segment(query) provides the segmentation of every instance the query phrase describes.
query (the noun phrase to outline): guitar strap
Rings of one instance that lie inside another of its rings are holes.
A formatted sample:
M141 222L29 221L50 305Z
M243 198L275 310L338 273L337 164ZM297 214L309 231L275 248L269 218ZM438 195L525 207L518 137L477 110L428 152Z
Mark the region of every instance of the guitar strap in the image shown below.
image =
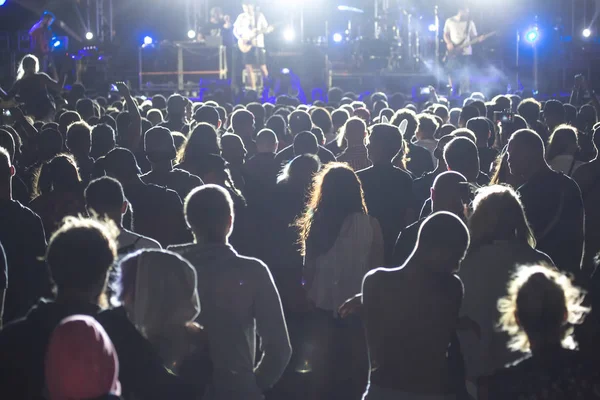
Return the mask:
M455 45L455 47L459 47L463 45L468 41L466 40L470 40L469 36L471 20L471 16L470 15L467 21L465 32L465 37L459 44Z

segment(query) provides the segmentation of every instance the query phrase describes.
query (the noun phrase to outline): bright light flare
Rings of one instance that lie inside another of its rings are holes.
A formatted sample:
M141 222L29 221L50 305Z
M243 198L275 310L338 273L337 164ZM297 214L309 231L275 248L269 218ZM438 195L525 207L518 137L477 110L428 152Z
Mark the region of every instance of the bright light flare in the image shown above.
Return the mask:
M431 32L435 32L437 30L437 26L435 24L431 24L428 26L428 30Z
M94 34L90 31L88 31L85 36L86 39L88 40L92 40L94 38Z
M539 32L537 28L532 28L527 31L525 35L525 39L530 43L532 44L536 42L539 38Z
M333 41L336 43L340 43L343 39L343 38L342 34L338 33L335 33L333 36Z
M283 32L283 36L286 41L291 42L295 39L295 32L293 28L289 27Z
M1 6L5 5L7 0L0 0L0 6Z
M144 45L151 45L153 43L153 39L149 36L145 36L143 41Z
M590 37L592 33L591 29L587 28L586 28L582 30L582 35L584 38L588 38Z
M187 32L187 37L190 39L194 39L196 37L196 33L195 30L191 29Z

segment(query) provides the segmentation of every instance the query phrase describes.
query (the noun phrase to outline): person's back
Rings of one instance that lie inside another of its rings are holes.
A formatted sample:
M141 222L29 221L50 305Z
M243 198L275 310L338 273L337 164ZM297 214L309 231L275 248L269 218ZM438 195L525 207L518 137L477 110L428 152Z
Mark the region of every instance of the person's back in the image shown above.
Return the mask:
M147 184L151 184L173 190L179 195L181 199L184 199L191 190L203 184L202 180L195 175L191 174L187 171L179 168L174 168L169 171L153 170L141 176L142 181Z

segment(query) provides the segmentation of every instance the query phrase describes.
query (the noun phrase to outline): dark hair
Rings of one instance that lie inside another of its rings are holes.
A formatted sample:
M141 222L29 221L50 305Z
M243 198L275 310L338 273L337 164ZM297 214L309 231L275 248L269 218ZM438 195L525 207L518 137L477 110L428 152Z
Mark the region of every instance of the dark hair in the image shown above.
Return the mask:
M312 128L312 122L310 116L306 111L296 110L289 115L288 120L289 129L293 135L297 135L301 132L308 131Z
M486 103L481 100L474 100L470 105L470 107L473 107L477 109L480 117L486 117L487 115L487 108L485 104Z
M220 118L219 112L214 107L205 105L200 107L195 111L194 116L194 120L198 122L203 122L208 123L212 125L217 128L219 124Z
M109 124L102 123L93 127L91 132L92 146L90 153L91 157L95 158L95 159L105 155L113 149L116 145L115 131Z
M308 154L312 154L316 155L319 148L317 139L315 135L309 131L298 133L294 139L293 146L294 154L297 155Z
M71 153L78 155L84 154L85 155L89 154L91 147L91 128L86 122L80 121L72 124L68 126L66 137L66 143L67 147Z
M343 126L351 116L350 115L346 110L340 108L340 109L335 110L331 115L332 120L332 124L339 127Z
M62 113L60 117L59 118L59 130L62 134L66 134L67 132L67 128L72 124L76 122L82 121L81 117L80 116L77 112L71 111L67 111L63 113Z
M76 101L76 110L82 118L83 120L87 121L91 117L95 116L95 108L94 103L91 99L87 98L83 98Z
M300 237L299 241L302 247L302 254L314 259L330 250L334 244L347 217L355 213L368 214L361 183L354 171L345 163L329 163L314 177L310 197L304 214L296 221L296 225L300 230Z
M263 106L259 103L255 102L252 102L248 104L247 103L246 110L253 114L255 122L258 126L258 127L262 127L264 125L265 119L265 110Z
M0 147L4 148L8 153L10 158L9 162L13 163L14 162L15 154L15 144L14 140L12 136L7 130L0 128Z
M140 175L141 172L134 154L128 149L117 147L110 151L107 155L98 160L103 167L107 175L114 177L121 182L129 180Z
M125 197L121 183L113 178L105 176L94 180L89 183L84 193L87 210L93 210L101 216L118 212L120 213Z
M387 159L391 160L399 154L407 153L405 147L406 143L397 126L389 124L381 124L372 125L368 139L372 146L376 144L380 146L382 151Z
M232 114L231 121L231 127L233 130L235 132L245 128L250 125L254 122L254 115L249 111L245 109L238 109Z
M437 120L432 116L428 114L421 114L418 116L419 126L419 131L424 133L427 138L433 139L434 135L439 127Z
M462 122L466 125L469 120L473 118L479 117L480 115L478 108L477 108L473 106L465 106L461 111L459 117L459 127L461 122Z
M571 145L578 149L578 140L576 128L568 125L558 125L553 132L549 139L546 154L546 160L549 162L555 158L556 156L564 154Z
M333 124L332 122L332 118L330 114L326 109L322 108L314 108L310 114L312 123L316 127L320 128L325 135L331 132Z
M233 202L231 196L228 191L217 185L209 184L196 188L189 193L184 202L184 210L187 223L197 237L200 236L206 242L213 243L222 241L229 233L226 229L230 217L234 216Z
M287 131L287 124L285 118L279 115L272 115L267 121L265 127L272 130L277 136L280 142L286 142L285 138L286 138L287 134L286 129Z
M553 117L564 122L565 118L565 109L562 103L557 100L551 99L545 102L544 109L544 115L546 118Z
M398 128L403 120L407 120L407 126L406 130L404 134L404 140L410 141L415 134L419 127L419 121L415 112L411 110L407 109L402 109L395 114L391 122L392 125L394 125Z
M478 118L473 118L468 121L466 128L473 132L476 137L476 144L480 147L487 147L488 142L491 130L486 117L476 117Z
M50 129L45 129L40 132L37 138L38 144L39 159L44 160L48 160L61 152L63 148L63 138L60 132L57 130L49 128Z
M539 120L540 118L541 104L536 100L532 98L529 98L522 101L517 108L518 114L522 116L528 123L532 123Z
M221 151L219 137L214 127L207 123L199 123L194 129L189 136L187 141L180 151L179 162L187 162L194 163L207 154L215 154L220 155Z
M34 174L33 191L33 197L54 191L72 191L78 189L81 181L76 162L70 154L61 154L54 157L53 159L42 164Z
M479 157L477 148L474 142L464 137L455 137L444 147L444 159L449 169L462 173L471 182L476 178L479 171Z

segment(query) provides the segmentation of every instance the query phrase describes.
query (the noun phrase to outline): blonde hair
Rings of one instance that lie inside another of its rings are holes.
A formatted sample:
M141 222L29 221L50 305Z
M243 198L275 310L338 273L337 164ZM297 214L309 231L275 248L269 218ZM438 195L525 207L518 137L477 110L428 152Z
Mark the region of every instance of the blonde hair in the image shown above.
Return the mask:
M471 236L471 243L468 253L474 251L480 247L492 243L496 240L514 238L526 242L534 249L536 245L536 239L527 219L523 206L516 191L507 185L492 185L479 189L473 203L473 213L469 220L469 228Z
M574 285L568 276L549 266L543 265L534 265L530 266L519 266L508 285L508 295L498 300L497 306L501 315L497 326L512 337L507 347L513 351L529 352L531 348L531 339L544 343L550 343L554 339L560 339L564 348L575 349L577 345L573 337L573 325L582 323L586 315L592 310L588 307L583 306L585 292ZM559 335L551 338L550 335Z
M22 79L26 73L30 72L37 73L39 72L39 60L35 55L29 54L24 56L19 65L17 75L17 80Z

